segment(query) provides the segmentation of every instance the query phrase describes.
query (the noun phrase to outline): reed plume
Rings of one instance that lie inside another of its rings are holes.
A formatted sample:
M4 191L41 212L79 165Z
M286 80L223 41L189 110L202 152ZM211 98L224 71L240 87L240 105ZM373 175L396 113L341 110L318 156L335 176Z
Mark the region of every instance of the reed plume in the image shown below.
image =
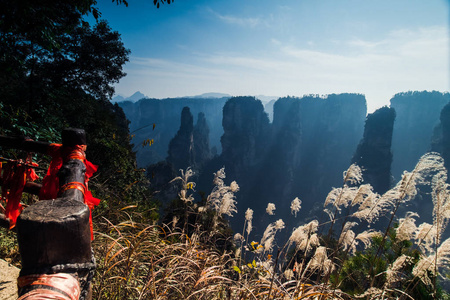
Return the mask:
M274 215L274 212L276 208L274 203L268 203L266 209L266 213L270 215Z

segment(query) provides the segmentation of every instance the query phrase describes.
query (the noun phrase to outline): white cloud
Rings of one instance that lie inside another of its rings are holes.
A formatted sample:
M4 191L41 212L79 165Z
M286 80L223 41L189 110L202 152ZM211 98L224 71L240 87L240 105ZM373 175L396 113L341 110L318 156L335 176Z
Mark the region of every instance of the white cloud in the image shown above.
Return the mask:
M228 15L218 15L219 19L226 22L226 23L239 25L242 26L248 26L253 28L261 24L260 19L256 18L241 18Z
M132 57L126 71L144 78L164 78L170 81L170 78L177 79L181 78L188 79L208 79L212 76L229 76L232 74L221 68L212 68L193 63L182 63L168 60L137 57Z
M359 39L353 39L348 42L348 45L361 48L362 49L371 50L369 49L374 49L379 46L383 44L383 41L375 42Z
M277 40L279 39L272 38L271 41L272 44L278 46L280 46L282 44L281 41Z
M238 25L238 26L254 28L258 26L264 25L268 25L260 18L252 17L243 17L231 15L226 15L220 14L211 9L208 9L210 13L211 13L216 17L223 22L234 25Z
M395 93L411 90L448 90L449 78L449 47L448 30L444 27L432 27L413 30L393 31L382 39L376 40L355 39L332 44L335 49L317 49L314 45L303 48L283 43L276 39L269 40L277 52L261 52L257 55L253 53L217 53L197 54L188 61L181 63L167 60L150 58L132 58L125 71L134 77L123 80L118 88L128 84L127 89L137 84L132 81L141 82L141 87L136 89L154 97L170 97L197 94L212 90L237 95L262 94L283 96L288 94L298 96L311 93L318 94L353 92L365 94L368 100L369 112L378 107L389 104L389 100ZM144 90L142 86L146 86L149 90Z

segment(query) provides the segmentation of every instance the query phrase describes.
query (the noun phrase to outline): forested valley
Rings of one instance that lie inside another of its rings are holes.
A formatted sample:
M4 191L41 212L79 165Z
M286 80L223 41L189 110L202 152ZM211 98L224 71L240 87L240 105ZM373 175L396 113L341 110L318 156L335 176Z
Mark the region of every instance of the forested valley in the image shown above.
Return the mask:
M448 299L449 283L450 241L446 227L450 218L450 191L447 175L450 159L450 94L436 91L399 91L386 106L368 114L365 95L352 93L323 95L287 96L265 103L254 97L192 97L113 102L114 84L126 75L122 69L130 54L120 35L103 20L94 0L31 1L3 2L0 25L0 135L25 137L32 140L59 143L64 128L83 128L87 133L86 157L99 167L89 182L89 190L102 202L92 211L94 231L92 245L97 267L92 283L93 299ZM0 233L0 258L20 268L21 260L15 232L1 228ZM0 146L2 162L25 160L28 154ZM36 171L41 181L51 160L50 156L32 153L32 160L42 168ZM21 197L25 207L37 203L37 197L25 194ZM127 1L112 1L126 9ZM170 2L154 0L155 6Z

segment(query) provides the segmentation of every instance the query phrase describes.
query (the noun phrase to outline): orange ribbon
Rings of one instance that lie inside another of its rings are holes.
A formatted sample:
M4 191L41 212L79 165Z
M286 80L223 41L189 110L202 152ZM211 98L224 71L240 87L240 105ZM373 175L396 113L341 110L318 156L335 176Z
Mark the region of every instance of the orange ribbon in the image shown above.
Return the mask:
M98 167L87 160L85 155L86 145L78 145L74 147L64 147L60 144L51 144L49 148L49 154L52 158L47 174L43 180L41 191L39 196L40 200L44 200L55 199L61 193L66 190L75 188L83 192L84 198L84 203L90 208L90 220L91 238L93 241L92 209L100 203L100 199L93 197L92 193L88 190L88 182L90 177L97 171ZM83 183L73 182L67 184L60 188L59 187L59 178L57 174L64 162L73 159L81 160L86 166L85 180Z
M20 202L22 197L23 190L26 182L36 180L38 177L33 168L27 167L26 164L30 164L34 166L38 166L38 164L32 162L31 155L28 156L24 164L21 160L14 163L8 163L3 169L0 163L0 175L3 171L2 177L3 181L2 190L2 198L6 200L5 216L10 220L10 229L14 228L18 217L23 209L23 207Z
M57 273L55 274L38 274L22 276L18 278L18 289L30 286L36 286L37 288L30 291L21 296L18 300L33 300L31 299L40 300L44 299L53 300L78 300L81 293L80 284L76 278L66 273ZM47 286L56 290L46 288Z

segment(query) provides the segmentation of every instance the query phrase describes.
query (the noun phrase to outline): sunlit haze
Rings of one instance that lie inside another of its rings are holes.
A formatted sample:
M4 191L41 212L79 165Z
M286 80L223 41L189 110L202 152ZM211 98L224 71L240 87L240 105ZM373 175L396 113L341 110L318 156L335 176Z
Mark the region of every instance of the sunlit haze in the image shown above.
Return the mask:
M131 50L130 60L124 68L128 75L116 85L116 94L127 97L137 91L154 98L189 96L210 92L226 93L232 95L301 96L305 94L360 93L366 96L369 112L388 104L394 94L411 90L436 90L444 92L449 90L449 2L444 0L418 1L414 0L384 1L355 0L337 1L333 0L307 1L294 0L198 1L177 0L173 3L156 8L151 0L129 1L129 7L101 0L99 6L103 18L109 21L112 28L120 32L125 46Z

